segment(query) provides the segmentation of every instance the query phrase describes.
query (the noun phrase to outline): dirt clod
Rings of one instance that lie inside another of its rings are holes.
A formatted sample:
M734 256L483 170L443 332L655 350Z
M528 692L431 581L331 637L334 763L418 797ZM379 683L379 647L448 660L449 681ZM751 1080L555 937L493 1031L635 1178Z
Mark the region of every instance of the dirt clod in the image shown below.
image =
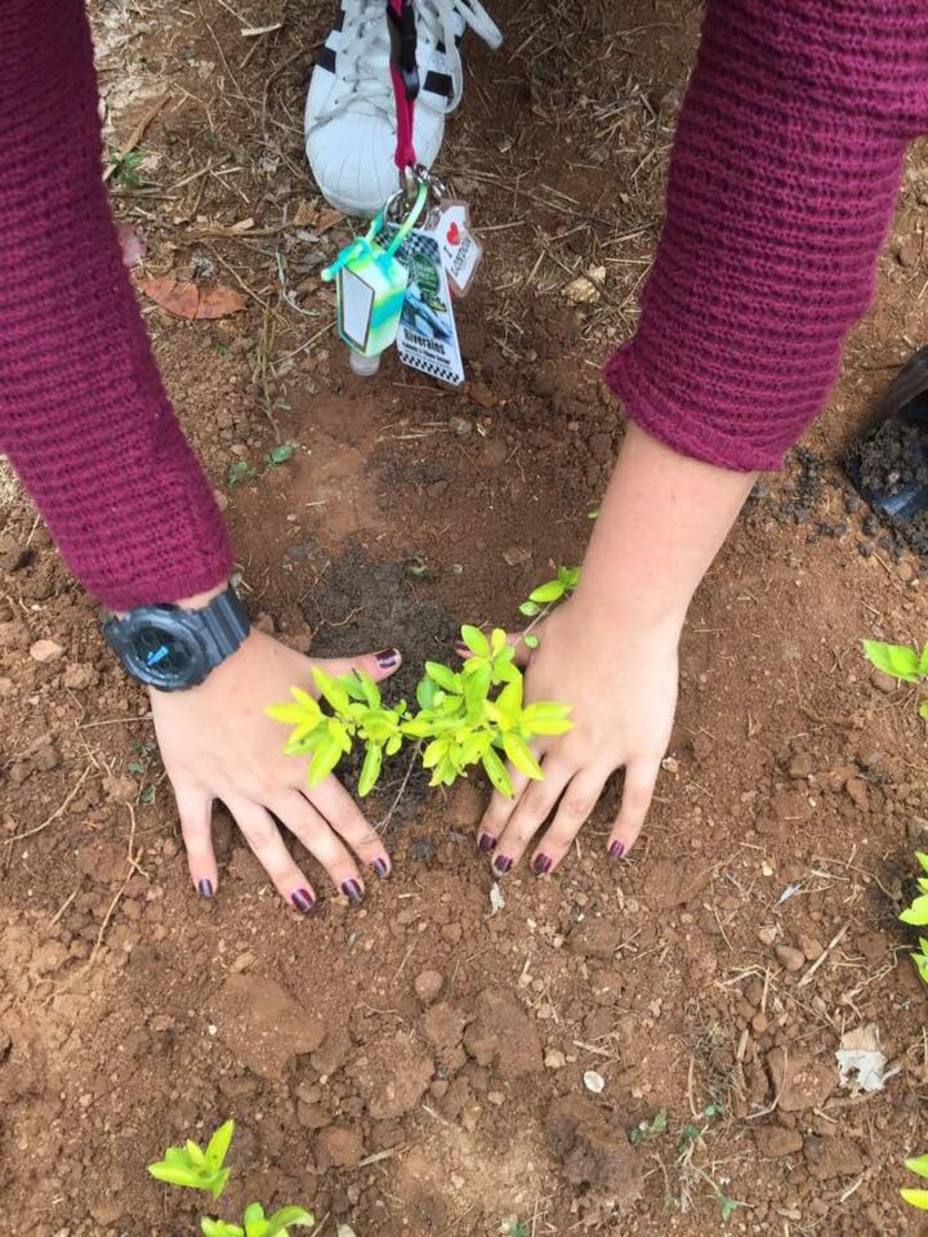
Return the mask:
M604 1194L619 1203L628 1203L640 1197L643 1178L639 1156L629 1144L624 1128L610 1122L595 1105L579 1097L571 1096L554 1102L547 1112L546 1127L549 1143L560 1161L567 1180L575 1187L585 1187Z
M778 1158L799 1152L803 1147L803 1137L798 1130L785 1127L781 1125L758 1126L754 1131L754 1140L758 1151L761 1155L773 1158Z
M281 1082L287 1068L296 1056L312 1052L322 1044L325 1033L324 1025L284 990L276 981L252 974L232 974L212 1001L213 1017L219 1036L240 1063L262 1077Z
M433 970L427 970L419 973L415 978L414 987L418 999L425 1005L429 1005L436 1001L441 992L444 985L444 977L440 972Z

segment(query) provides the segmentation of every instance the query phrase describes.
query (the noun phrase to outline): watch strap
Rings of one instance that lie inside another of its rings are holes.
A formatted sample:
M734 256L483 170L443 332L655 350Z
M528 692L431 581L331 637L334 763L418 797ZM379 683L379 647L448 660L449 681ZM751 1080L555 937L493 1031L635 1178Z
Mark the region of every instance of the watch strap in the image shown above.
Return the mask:
M249 633L250 624L245 610L232 588L228 588L209 602L207 606L196 612L202 620L202 632L209 646L209 658L212 669L239 648Z

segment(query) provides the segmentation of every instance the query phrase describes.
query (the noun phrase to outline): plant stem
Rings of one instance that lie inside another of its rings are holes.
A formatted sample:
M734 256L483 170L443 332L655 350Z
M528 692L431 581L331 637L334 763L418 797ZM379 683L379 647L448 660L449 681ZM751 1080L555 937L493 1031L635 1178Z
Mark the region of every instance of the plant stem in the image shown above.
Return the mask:
M391 822L397 808L405 792L422 747L422 740L418 740L413 747L406 772L400 787L385 817L374 827L376 832L381 833L385 831Z

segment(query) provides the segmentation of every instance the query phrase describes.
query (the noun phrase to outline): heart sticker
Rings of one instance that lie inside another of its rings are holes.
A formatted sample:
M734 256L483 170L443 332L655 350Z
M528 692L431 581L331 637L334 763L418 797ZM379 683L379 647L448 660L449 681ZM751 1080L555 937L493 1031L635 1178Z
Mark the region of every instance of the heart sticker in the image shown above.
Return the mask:
M456 221L453 221L450 226L447 232L447 240L451 246L456 246L460 243L461 237L461 231Z

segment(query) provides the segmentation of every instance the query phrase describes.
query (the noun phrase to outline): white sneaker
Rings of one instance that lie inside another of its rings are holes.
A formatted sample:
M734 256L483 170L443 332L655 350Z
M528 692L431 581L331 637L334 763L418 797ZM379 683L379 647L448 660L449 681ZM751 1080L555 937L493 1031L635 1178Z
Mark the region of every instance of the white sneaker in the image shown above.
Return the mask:
M399 185L395 162L396 118L389 68L389 40L385 0L340 0L340 14L320 53L310 81L304 120L306 154L319 188L331 205L347 214L374 215ZM415 0L418 41L417 59L421 86L415 108L414 143L419 163L430 168L441 147L446 115L457 107L463 94L463 71L459 46L466 28L472 28L491 48L499 48L503 37L478 0Z

